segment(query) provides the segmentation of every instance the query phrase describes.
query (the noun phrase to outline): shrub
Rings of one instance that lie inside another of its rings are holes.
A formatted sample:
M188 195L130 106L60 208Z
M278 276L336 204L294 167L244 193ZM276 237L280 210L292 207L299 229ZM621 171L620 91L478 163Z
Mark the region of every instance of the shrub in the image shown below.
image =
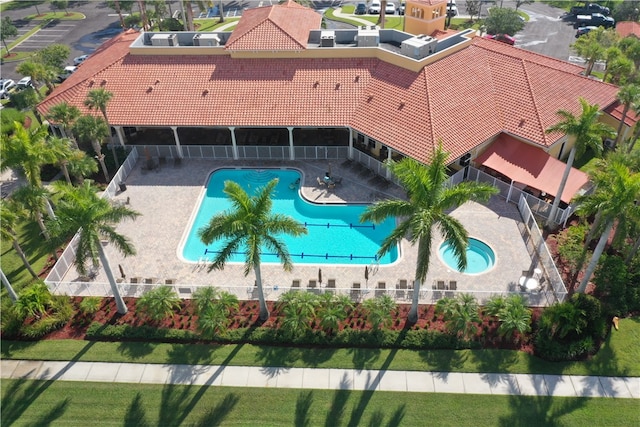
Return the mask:
M460 337L465 340L469 340L477 331L478 325L481 320L479 315L477 302L473 296L469 294L460 294L453 298L446 297L438 301L436 305L436 312L441 313L449 331L455 335Z
M19 334L26 317L20 310L17 310L15 305L10 302L9 298L5 298L2 300L1 325L2 333L4 337L17 337Z
M585 255L583 251L584 243L588 230L588 226L585 224L580 224L566 228L558 234L558 252L568 265L570 268L572 273L575 274L578 267L584 259Z
M602 295L603 302L608 315L613 316L623 316L630 312L630 306L633 306L633 286L629 278L629 273L626 265L623 259L619 256L613 256L603 255L594 276L594 281L597 286L597 292Z
M51 302L51 295L46 285L42 282L37 282L24 289L20 294L16 304L16 308L24 317L31 316L39 317L46 312L47 308Z
M99 310L102 299L101 297L84 297L79 305L79 309L82 314L87 315L93 315Z
M362 307L365 311L368 320L374 330L378 330L381 325L387 327L391 324L393 316L392 317L392 312L397 309L397 305L393 299L387 294L374 298L365 300Z
M160 321L173 315L174 311L180 309L180 300L178 296L170 286L160 286L147 292L138 299L136 303L136 307L137 311L142 312L151 319L155 321Z

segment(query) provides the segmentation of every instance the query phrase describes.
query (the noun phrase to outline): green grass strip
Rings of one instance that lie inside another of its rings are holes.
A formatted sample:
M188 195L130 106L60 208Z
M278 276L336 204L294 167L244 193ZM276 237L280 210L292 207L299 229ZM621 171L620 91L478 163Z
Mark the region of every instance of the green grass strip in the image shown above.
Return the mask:
M52 381L2 380L2 426L85 426L89 424L138 427L151 426L300 426L419 426L426 425L449 426L573 426L596 425L600 427L632 425L638 421L637 401L633 399L605 399L435 394L317 390L238 388L199 386L93 383Z
M73 340L48 340L32 342L1 341L1 358L6 359L119 362L173 364L219 364L224 365L374 369L427 371L524 373L613 376L640 376L640 349L637 345L640 340L640 318L621 319L620 331L614 331L598 353L591 360L578 362L548 362L522 352L503 350L426 350L422 351L406 350L349 348L343 349L274 347L270 346L182 344L131 342L97 342Z

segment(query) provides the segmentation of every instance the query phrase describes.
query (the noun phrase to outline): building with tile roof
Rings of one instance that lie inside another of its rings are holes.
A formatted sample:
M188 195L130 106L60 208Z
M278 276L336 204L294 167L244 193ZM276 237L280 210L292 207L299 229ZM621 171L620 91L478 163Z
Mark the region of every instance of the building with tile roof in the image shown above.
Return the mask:
M64 101L79 107L83 114L100 114L83 106L88 92L100 87L114 93L107 107L108 120L122 144L135 144L141 134L154 135L152 144L168 145L168 156L183 157L190 146L212 146L211 157L300 159L327 156L355 158L383 173L382 159L409 156L425 163L440 140L455 162L471 162L503 134L559 159L568 152L571 142L563 135L544 132L559 120L556 111L563 109L579 114L579 96L601 106L605 112L615 110L618 87L582 76L582 67L479 37L470 30L441 39L376 28L331 31L320 29L320 15L291 1L282 5L248 9L233 32L193 33L140 33L130 30L105 43L37 107L44 116L52 106ZM605 113L605 120L616 122L612 114ZM328 147L320 155L317 145Z

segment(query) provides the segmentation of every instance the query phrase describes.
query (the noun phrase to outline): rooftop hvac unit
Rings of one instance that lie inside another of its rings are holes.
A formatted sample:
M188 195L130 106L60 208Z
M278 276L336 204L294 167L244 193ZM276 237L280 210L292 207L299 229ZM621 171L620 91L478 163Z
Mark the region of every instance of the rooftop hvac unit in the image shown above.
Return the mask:
M335 46L335 32L333 31L321 31L320 47L331 47Z
M375 47L379 45L379 31L376 29L359 29L357 36L357 47Z
M207 46L212 47L220 45L220 39L217 34L211 34L199 33L193 36L193 46Z
M151 42L152 46L178 46L177 34L173 33L174 34L156 34L151 37Z
M406 40L401 43L401 53L414 59L422 59L432 54L436 51L437 41L435 38L428 36L421 35Z

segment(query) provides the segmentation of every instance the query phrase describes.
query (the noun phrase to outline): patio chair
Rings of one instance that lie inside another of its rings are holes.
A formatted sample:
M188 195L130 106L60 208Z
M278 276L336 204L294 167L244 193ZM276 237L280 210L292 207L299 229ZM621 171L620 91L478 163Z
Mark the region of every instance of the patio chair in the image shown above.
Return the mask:
M301 282L299 279L295 279L293 280L292 281L291 290L300 290L300 286Z
M437 280L436 282L436 286L437 290L445 290L445 281L443 280Z
M313 279L310 279L308 283L308 288L314 289L317 288L317 280Z
M142 279L139 277L131 277L130 279L130 283L135 284L142 283Z
M382 281L377 283L375 294L376 297L384 295L386 292L386 282L382 282Z
M336 287L336 280L334 279L328 279L327 282L327 288L331 288L335 289Z
M358 282L354 282L350 291L350 295L352 300L359 301L361 297L361 284Z
M167 285L171 285L176 284L176 279L171 278L169 279L165 279L165 284Z
M457 290L457 281L454 280L450 280L449 283L449 290Z
M324 186L327 184L319 177L317 177L317 182L319 186Z

